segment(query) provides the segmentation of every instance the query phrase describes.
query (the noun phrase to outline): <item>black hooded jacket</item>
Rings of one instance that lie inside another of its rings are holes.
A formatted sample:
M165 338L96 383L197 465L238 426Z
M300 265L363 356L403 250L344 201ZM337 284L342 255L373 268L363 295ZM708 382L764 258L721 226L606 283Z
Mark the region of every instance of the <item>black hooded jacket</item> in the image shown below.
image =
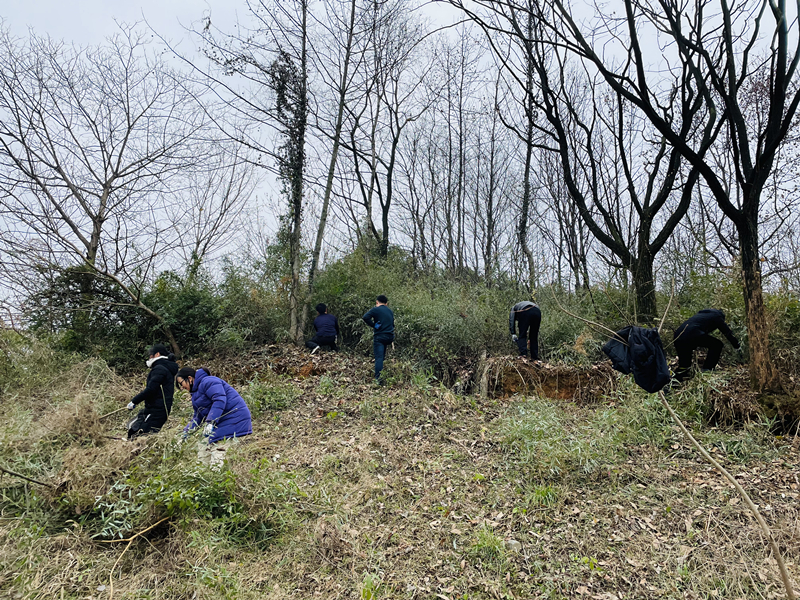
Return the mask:
M705 309L700 311L680 325L674 332L674 342L676 346L690 344L699 337L706 335L718 330L727 338L734 348L739 348L740 344L726 323L723 310L713 309Z
M617 332L614 337L603 346L602 350L612 361L614 369L625 374L632 373L637 384L649 393L655 393L662 389L670 380L670 374L662 344L658 330L629 326Z
M137 405L144 401L146 410L153 413L161 411L167 413L171 412L174 393L174 379L179 367L171 353L168 357L160 358L153 363L149 372L145 389L135 396L131 401Z

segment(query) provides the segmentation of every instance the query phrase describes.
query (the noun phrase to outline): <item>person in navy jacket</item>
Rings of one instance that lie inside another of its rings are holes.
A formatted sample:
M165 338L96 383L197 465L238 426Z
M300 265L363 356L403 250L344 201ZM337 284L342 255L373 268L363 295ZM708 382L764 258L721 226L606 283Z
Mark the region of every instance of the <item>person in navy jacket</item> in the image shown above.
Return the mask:
M394 315L387 305L389 299L384 295L379 295L376 299L376 306L363 315L362 319L373 331L373 346L375 361L375 383L381 386L382 382L380 375L383 368L385 356L387 346L391 345L395 338Z
M210 374L206 368L193 369L186 367L179 370L175 378L177 387L190 392L194 415L184 429L184 435L203 425L203 434L210 443L233 438L238 438L252 433L251 413L242 397L227 382Z
M327 313L327 307L324 303L320 303L315 307L318 315L314 320L314 328L316 333L313 338L305 343L306 347L312 350L312 355L321 346L330 346L333 351L339 351L336 344L337 336L341 336L337 317Z

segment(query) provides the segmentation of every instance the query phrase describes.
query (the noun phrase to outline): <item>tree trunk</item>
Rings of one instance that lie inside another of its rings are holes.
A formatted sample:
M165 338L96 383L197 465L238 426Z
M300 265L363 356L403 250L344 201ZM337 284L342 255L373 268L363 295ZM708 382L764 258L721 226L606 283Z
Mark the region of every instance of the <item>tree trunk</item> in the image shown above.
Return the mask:
M633 265L633 279L635 290L637 320L643 324L650 325L655 321L657 313L656 290L653 272L653 257L646 254L638 257L637 261Z
M318 268L320 253L326 225L331 194L335 176L335 172L340 145L343 125L343 118L345 105L353 38L356 9L356 1L352 0L350 7L350 17L343 65L343 69L339 86L338 104L332 148L322 206L308 279L308 298L310 299L313 293L315 275ZM304 306L302 322L305 326L308 314L308 305Z
M650 243L650 225L653 219L651 215L644 213L641 218L640 228L637 237L637 255L630 265L635 292L636 302L635 312L641 324L651 325L657 317L656 289L653 268L654 258Z
M758 248L757 220L743 219L737 226L741 253L744 299L749 343L750 361L749 365L751 385L754 389L768 393L783 393L784 391L779 373L772 359L769 344L769 328L763 296L761 266Z

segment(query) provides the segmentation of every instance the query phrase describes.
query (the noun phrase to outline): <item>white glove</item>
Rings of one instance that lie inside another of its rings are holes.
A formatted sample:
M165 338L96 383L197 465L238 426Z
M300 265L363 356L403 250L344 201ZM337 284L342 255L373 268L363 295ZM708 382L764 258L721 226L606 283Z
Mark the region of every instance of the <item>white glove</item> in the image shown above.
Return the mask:
M135 405L132 401L128 403L127 408L130 411L134 410L135 406Z
M512 342L517 342L518 340L518 336L516 334L512 334L511 339L512 337Z
M206 437L210 437L214 431L214 427L213 423L207 423L204 428L203 435Z

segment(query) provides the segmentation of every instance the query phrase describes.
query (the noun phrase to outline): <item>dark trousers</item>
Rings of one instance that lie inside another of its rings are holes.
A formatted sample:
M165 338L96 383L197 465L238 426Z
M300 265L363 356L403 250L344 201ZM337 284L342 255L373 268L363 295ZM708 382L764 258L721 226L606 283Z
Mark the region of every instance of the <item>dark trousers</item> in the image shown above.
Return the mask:
M392 343L394 338L376 337L373 340L373 348L375 360L375 379L379 381L380 374L383 368L384 361L385 357L386 349Z
M166 422L168 417L167 411L159 410L152 411L147 409L142 409L137 415L135 419L128 424L128 431L127 438L131 439L140 435L153 433L157 433Z
M690 376L694 351L699 348L707 348L707 355L703 367L704 370L710 370L715 368L718 363L723 347L723 342L715 337L707 334L687 340L676 340L674 344L679 361L679 365L675 375L677 380L682 380L686 379Z
M304 344L308 349L313 349L319 346L330 346L333 351L338 351L338 348L336 344L336 337L321 336L316 335Z
M520 356L527 356L527 348L528 336L530 333L530 343L531 355L533 359L539 360L538 343L538 337L541 321L541 310L537 307L533 307L529 309L516 314L516 319L519 333L517 343Z

